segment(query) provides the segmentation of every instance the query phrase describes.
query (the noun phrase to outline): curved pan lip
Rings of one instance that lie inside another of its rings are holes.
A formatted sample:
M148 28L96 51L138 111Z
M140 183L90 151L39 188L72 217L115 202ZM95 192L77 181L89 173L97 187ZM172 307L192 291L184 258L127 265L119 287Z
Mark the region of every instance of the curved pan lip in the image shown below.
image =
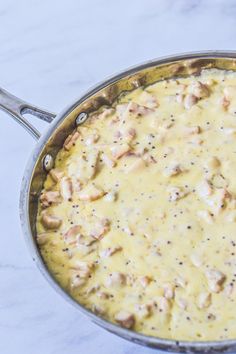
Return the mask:
M123 328L104 319L96 315L75 301L56 281L52 276L47 268L33 239L30 226L29 217L29 192L32 174L34 169L37 158L41 151L53 132L64 118L77 106L86 99L104 87L115 82L124 77L146 68L184 59L211 58L236 58L236 51L218 51L213 50L209 51L192 52L167 56L148 61L138 65L133 66L115 75L108 78L94 86L78 99L59 113L50 125L46 133L41 136L34 149L30 157L26 166L24 176L22 181L19 206L20 208L20 216L23 233L30 252L33 259L41 272L54 289L73 305L94 322L109 331L119 336L139 344L159 348L163 350L174 351L180 352L180 350L188 352L196 352L200 353L200 351L212 353L212 349L218 352L229 352L236 348L236 339L213 341L189 341L160 338L146 335L130 330Z

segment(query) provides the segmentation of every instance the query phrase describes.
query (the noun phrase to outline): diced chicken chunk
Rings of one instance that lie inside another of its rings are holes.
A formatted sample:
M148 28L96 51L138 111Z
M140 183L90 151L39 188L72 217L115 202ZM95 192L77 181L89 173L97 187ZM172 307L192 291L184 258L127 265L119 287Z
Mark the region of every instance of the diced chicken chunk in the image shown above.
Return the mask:
M49 173L50 177L52 178L55 183L56 181L56 183L60 181L64 175L63 171L58 170L60 169L53 168L55 169L51 169Z
M91 310L92 308L92 310L96 315L103 316L106 312L106 310L104 306L96 304L93 304Z
M64 241L68 244L72 244L77 242L78 236L79 235L80 235L81 230L81 226L79 225L75 225L71 227L63 236Z
M203 219L206 223L211 224L212 224L214 219L213 220L213 215L207 210L199 210L197 213L199 217Z
M179 307L180 308L183 310L186 310L188 306L188 303L186 299L182 298L179 298L175 300L177 304Z
M41 246L46 244L49 240L49 234L45 232L43 233L37 234L37 241L38 245L40 245Z
M110 221L108 219L104 218L100 220L99 220L95 223L94 227L90 233L91 236L96 239L100 240L110 229Z
M200 126L189 126L185 127L185 133L187 136L190 135L200 134L201 131Z
M171 202L176 201L185 197L188 193L183 188L179 187L171 187L168 189L169 195L169 201Z
M81 278L79 274L78 275L77 271L73 271L70 277L70 285L72 289L79 288L86 284L87 279L85 278Z
M209 290L216 293L220 292L222 290L222 286L225 280L226 280L226 276L220 271L216 269L210 269L212 270L207 270L205 274L207 278L208 282Z
M105 196L104 199L105 200L108 202L113 202L117 200L117 195L118 195L116 191L112 191L108 192Z
M112 115L114 112L114 108L105 108L102 113L101 112L98 116L99 119L105 119Z
M204 98L209 97L210 93L209 87L205 84L199 81L198 80L197 82L195 82L189 86L188 91L192 94L199 99L200 99Z
M63 146L65 150L69 151L75 144L80 135L81 134L77 131L74 132L67 137L65 141Z
M211 294L207 292L202 292L204 293L200 293L198 299L198 307L201 309L209 307L211 303Z
M115 316L115 321L118 323L123 327L130 329L134 326L135 322L135 318L133 314L127 311L121 310L123 311L118 312Z
M48 214L49 213L42 213L42 216L41 221L43 225L46 229L57 229L61 226L62 222L62 219L56 216Z
M165 283L163 287L164 291L164 297L169 300L174 298L174 286L170 283L166 283L166 285Z
M193 106L198 102L198 98L194 95L193 94L189 94L185 96L184 101L184 107L189 110L192 106Z
M213 190L211 185L208 180L203 180L201 183L196 186L196 190L199 196L204 199L209 196L213 193Z
M100 136L99 134L95 133L94 133L90 135L86 138L85 143L87 146L94 144L99 140Z
M131 150L131 147L126 143L122 143L124 144L116 144L112 145L110 149L113 157L116 161L117 160L119 159L126 154Z
M94 268L94 264L92 262L88 262L76 260L74 260L73 257L70 261L70 267L75 270L76 270L76 274L81 278L88 278L91 274Z
M133 173L142 171L147 165L145 161L140 157L134 159L133 158L127 159L127 167L125 171L127 173Z
M154 110L150 108L140 105L132 101L128 104L127 111L130 113L134 114L138 116L143 116L147 115L151 113L153 113Z
M57 191L45 191L41 194L40 199L40 201L43 208L45 208L51 206L53 204L59 204L61 201L61 197L59 192Z
M114 168L116 166L116 162L111 158L105 154L103 154L102 159L102 160L105 164L106 166L110 168Z
M165 313L169 311L171 307L170 301L166 298L165 297L161 297L157 300L158 306L158 307L161 311Z
M193 265L198 268L199 266L200 268L203 262L201 257L197 254L192 254L190 257L190 259Z
M183 172L183 170L179 163L175 162L172 162L170 165L166 166L163 172L163 173L166 177L170 177L178 175Z
M71 201L72 197L73 190L73 186L72 183L71 178L67 177L63 177L60 182L60 190L61 196L62 196L64 200Z
M113 255L122 250L122 247L118 246L114 247L109 247L101 251L100 252L99 254L101 258L107 258Z
M139 278L139 281L143 288L146 288L150 283L152 279L148 276L143 276Z
M139 319L143 319L148 318L151 314L151 306L148 304L136 304L135 307L135 312L137 315Z
M126 275L122 273L118 272L113 272L112 274L111 272L106 280L106 286L110 287L117 286L119 287L125 285L126 283Z
M140 103L144 105L146 107L151 109L156 108L160 105L159 104L157 98L152 94L146 91L144 91L140 94L139 99Z
M93 184L88 186L87 186L78 194L78 198L81 200L86 201L94 201L101 198L105 195L105 191L101 188Z

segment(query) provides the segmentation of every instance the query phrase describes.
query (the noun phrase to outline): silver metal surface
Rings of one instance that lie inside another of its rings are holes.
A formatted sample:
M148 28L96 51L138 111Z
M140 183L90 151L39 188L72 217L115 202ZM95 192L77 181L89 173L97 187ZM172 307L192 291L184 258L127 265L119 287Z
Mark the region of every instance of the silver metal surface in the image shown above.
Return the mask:
M236 71L236 51L221 52L213 51L209 52L192 53L167 57L148 62L132 68L106 80L90 90L71 105L67 107L59 114L49 127L48 131L41 137L36 145L27 165L22 183L20 203L20 214L23 231L32 256L37 265L42 273L49 282L60 294L74 305L78 309L95 323L109 331L119 336L136 343L170 352L201 353L232 353L236 351L236 340L212 341L205 342L197 341L178 341L147 336L133 331L122 328L99 317L79 304L67 293L62 289L49 272L41 256L35 240L36 233L35 224L37 212L37 207L38 197L42 187L46 174L41 163L44 155L49 154L54 158L61 147L64 140L69 133L74 129L76 117L82 112L90 113L105 105L111 105L120 93L131 90L138 85L145 85L153 83L159 80L175 77L185 77L192 74L197 75L203 68L216 68ZM31 133L33 129L27 128ZM8 110L5 104L4 109Z
M42 163L43 161L43 166L46 172L48 172L52 169L54 165L54 161L53 157L49 154L46 154L44 157Z
M35 116L47 122L51 122L55 118L55 114L29 104L13 95L3 89L0 89L0 108L8 113L20 124L36 139L39 140L40 134L36 128L29 122L28 122L24 116L24 114L30 114Z
M75 122L77 127L78 126L85 122L87 119L88 118L88 114L86 112L82 112L76 117Z

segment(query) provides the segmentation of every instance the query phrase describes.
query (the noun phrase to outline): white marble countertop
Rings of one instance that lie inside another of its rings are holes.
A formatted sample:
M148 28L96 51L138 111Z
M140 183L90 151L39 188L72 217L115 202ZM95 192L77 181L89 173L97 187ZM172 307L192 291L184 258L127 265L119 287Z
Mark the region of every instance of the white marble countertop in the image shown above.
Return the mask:
M236 0L128 0L111 1L107 0L0 0L0 85L16 95L45 108L57 112L92 85L115 72L145 60L168 54L196 50L219 49L235 49L236 28L235 24L236 8ZM104 331L91 323L58 295L45 281L31 260L22 235L18 213L18 203L21 180L27 159L36 142L5 113L0 112L0 214L1 220L0 255L0 354L76 354L80 353L123 354L148 354L154 351L130 343ZM37 123L41 130L47 129L45 124Z

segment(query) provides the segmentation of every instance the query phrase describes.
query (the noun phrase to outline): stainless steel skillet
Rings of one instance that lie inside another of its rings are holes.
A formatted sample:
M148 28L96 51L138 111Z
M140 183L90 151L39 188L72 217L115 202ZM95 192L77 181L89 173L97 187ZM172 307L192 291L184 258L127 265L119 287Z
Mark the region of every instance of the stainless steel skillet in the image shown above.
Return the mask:
M73 300L57 283L51 275L43 261L35 241L36 234L35 225L38 198L47 172L52 168L54 159L64 140L77 125L83 124L90 113L104 105L111 105L116 98L121 92L133 89L141 85L146 85L161 80L176 77L185 77L192 74L198 74L204 68L216 68L236 71L236 52L225 52L213 51L209 52L192 53L167 57L151 61L127 70L97 85L57 115L31 105L0 89L0 108L7 112L31 133L34 138L38 140L27 165L22 183L20 202L20 215L23 231L33 259L50 284L65 298L95 323L115 334L133 342L171 352L202 353L231 353L236 352L236 340L203 342L199 341L183 341L169 340L143 335L120 327L97 316ZM45 134L41 136L39 132L23 117L26 113L31 114L51 124Z

